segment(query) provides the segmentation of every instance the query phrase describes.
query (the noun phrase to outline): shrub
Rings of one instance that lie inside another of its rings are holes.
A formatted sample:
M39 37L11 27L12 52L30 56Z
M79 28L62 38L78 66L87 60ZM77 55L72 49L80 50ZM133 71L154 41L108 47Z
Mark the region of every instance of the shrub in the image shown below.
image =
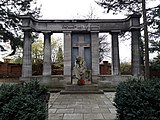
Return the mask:
M122 62L120 65L121 73L123 75L131 75L131 63L126 62Z
M46 105L45 96L47 92L47 89L39 85L40 84L36 81L31 81L33 82L22 84L24 85L7 85L3 84L0 88L0 120L45 120L45 118L47 114L47 109Z
M145 80L138 79L134 79L132 80L128 80L130 81L120 83L117 88L115 98L114 100L116 108L117 108L117 116L118 120L160 120L160 81L159 79Z

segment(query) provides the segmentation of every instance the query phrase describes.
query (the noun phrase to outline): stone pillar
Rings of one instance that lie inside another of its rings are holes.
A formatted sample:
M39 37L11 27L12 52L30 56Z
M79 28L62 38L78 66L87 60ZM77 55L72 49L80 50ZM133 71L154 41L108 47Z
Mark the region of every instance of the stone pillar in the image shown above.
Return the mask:
M121 74L120 71L120 63L119 52L119 48L118 33L121 31L117 30L113 30L115 31L111 31L112 39L112 49L111 47L112 51L112 75L120 75Z
M71 83L71 74L72 76L71 69L71 31L66 31L62 32L64 33L64 74L65 80L67 83Z
M20 79L23 81L29 81L31 79L32 75L32 62L31 51L32 53L31 44L31 32L29 31L24 31L24 37L23 52L23 56L22 71L22 75Z
M91 59L92 63L92 72L91 70L92 74L92 83L97 83L98 82L99 74L100 74L99 71L99 42L98 38L99 40L98 35L99 31L91 31L91 51L92 53L91 54L92 58L91 56L92 60Z
M43 68L43 76L51 76L51 33L46 32L42 33L44 34L44 53Z
M43 83L44 83L48 84L51 79L51 32L43 32L44 36L44 51L43 66Z
M141 69L140 62L140 30L138 29L132 29L131 33L132 37L131 46L132 62L132 75L135 76L139 76L141 73L140 67Z

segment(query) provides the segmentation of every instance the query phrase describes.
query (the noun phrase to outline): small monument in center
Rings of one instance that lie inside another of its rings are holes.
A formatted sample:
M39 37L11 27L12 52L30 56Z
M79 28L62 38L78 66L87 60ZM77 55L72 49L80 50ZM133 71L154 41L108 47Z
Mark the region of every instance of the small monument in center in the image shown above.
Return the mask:
M77 84L80 85L84 85L86 80L86 76L87 74L86 73L87 69L85 60L83 59L85 58L83 58L79 56L76 58L75 65L73 68L73 79L74 77L77 81Z
M91 65L92 60L91 55L91 37L90 33L73 33L72 36L72 40L71 44L72 48L71 54L72 52L72 60L71 58L72 64L72 82L70 83L75 84L82 85L87 84L91 84L91 68L92 70Z

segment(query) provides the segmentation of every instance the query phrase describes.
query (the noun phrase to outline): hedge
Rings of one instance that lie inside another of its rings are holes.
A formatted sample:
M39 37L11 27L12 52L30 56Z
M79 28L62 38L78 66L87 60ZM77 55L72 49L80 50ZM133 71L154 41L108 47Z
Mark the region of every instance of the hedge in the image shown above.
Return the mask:
M120 83L117 87L114 101L117 109L117 119L120 120L160 120L160 79L145 80L137 79L131 79L133 80L128 80L130 81Z
M0 120L45 120L47 114L47 110L45 97L47 93L47 89L46 88L39 85L38 81L31 81L33 82L22 84L24 85L10 85L2 84L0 88Z

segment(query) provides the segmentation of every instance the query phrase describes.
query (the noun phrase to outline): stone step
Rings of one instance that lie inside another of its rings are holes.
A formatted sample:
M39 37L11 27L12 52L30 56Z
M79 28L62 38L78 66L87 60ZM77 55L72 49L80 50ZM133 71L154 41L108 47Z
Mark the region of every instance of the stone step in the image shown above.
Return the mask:
M62 90L61 89L60 94L104 94L103 90L91 91L70 91Z
M65 86L65 90L63 90L59 93L62 94L103 94L104 93L103 90L99 90L98 85L99 84L88 84L80 86L76 84L71 84L73 85L67 85Z
M96 91L100 90L98 89L98 85L96 84L92 84L82 85L80 86L76 84L72 84L74 85L66 85L65 88L66 91Z

